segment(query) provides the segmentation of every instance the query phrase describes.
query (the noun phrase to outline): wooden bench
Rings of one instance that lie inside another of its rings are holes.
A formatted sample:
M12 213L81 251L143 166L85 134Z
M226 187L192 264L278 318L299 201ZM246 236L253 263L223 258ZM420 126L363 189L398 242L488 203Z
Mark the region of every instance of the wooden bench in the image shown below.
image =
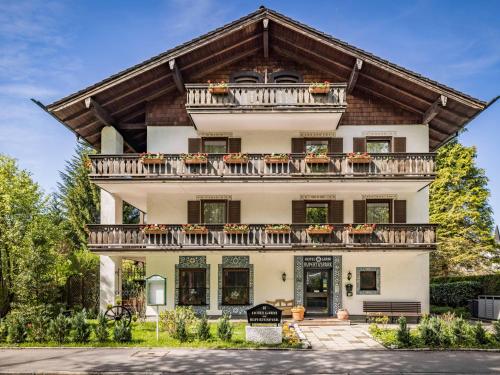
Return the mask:
M282 316L288 316L286 317L292 316L291 308L292 309L294 305L294 300L277 299L273 301L266 301L266 303L270 304L276 307L281 310L282 310Z
M371 301L363 301L363 311L366 315L367 323L370 317L387 316L391 318L391 321L395 317L403 316L408 317L416 317L418 321L421 316L421 302L393 302Z

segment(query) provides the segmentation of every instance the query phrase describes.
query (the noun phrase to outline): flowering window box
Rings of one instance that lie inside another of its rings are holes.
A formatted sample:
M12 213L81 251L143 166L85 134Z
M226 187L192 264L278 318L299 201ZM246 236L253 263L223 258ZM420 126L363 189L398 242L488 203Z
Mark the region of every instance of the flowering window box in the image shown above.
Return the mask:
M368 153L361 153L357 152L359 153L349 153L347 156L348 161L353 164L367 164L371 162L372 158Z
M333 226L332 225L322 224L316 224L314 225L310 225L306 230L307 234L313 235L330 234L333 230Z
M224 227L224 232L227 234L245 234L249 232L249 228L248 225L244 224L225 224Z
M192 164L198 165L203 164L207 164L208 160L208 154L204 153L193 153L189 154L183 154L182 157L184 163L189 165Z
M273 154L269 155L266 155L264 158L265 163L268 164L275 164L288 163L289 159L289 155L287 154Z
M239 153L232 153L230 154L224 155L223 159L226 164L244 164L248 163L248 156L247 154Z
M151 235L154 234L166 234L167 232L167 227L166 225L154 224L151 224L147 225L142 228L142 232L145 234Z
M305 158L305 162L308 164L325 164L330 162L330 158L328 155L324 154L308 153Z
M158 153L143 153L140 155L140 159L143 164L162 164L164 161L164 154Z
M223 82L217 83L212 83L209 81L208 80L209 85L209 89L208 87L209 92L213 95L227 95L229 92L229 88L227 84L228 83Z
M368 234L372 234L375 228L375 224L362 224L355 226L350 226L347 231L351 234L356 235Z
M265 232L268 234L288 234L291 232L291 228L290 225L286 224L275 224L271 225L267 225L265 229Z
M185 224L183 225L182 226L182 230L184 234L206 234L208 233L208 229L205 226L196 224Z
M309 88L309 92L312 94L328 94L330 91L330 83L327 81L326 81L322 83L314 83L310 84Z

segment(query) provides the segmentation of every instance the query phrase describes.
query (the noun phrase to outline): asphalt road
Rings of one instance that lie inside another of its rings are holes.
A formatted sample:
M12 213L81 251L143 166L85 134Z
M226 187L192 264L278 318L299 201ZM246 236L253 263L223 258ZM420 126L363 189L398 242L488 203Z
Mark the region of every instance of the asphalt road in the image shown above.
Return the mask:
M99 349L68 348L64 349L0 349L0 374L25 373L62 373L66 374L77 373L166 373L170 372L193 373L240 373L263 374L305 373L310 374L333 373L337 374L378 373L390 374L413 373L423 374L446 373L461 374L500 373L500 352L492 352L453 351L445 352L427 352L359 350L345 351L312 350L306 351L248 350L200 350L178 349L167 350L155 349Z

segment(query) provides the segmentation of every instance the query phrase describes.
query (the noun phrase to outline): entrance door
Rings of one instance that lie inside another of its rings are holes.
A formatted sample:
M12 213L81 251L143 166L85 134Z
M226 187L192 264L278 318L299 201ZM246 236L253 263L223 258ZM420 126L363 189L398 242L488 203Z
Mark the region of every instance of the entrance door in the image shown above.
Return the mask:
M307 314L324 315L329 315L329 297L331 285L331 269L308 269L304 271L305 275L304 279L305 283L305 306Z

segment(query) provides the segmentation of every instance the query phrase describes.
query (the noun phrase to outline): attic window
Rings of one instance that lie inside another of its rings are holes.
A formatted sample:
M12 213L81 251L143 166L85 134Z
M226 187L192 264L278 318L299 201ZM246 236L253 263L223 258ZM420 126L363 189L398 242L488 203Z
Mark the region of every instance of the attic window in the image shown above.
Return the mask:
M276 72L271 74L270 81L276 83L297 83L302 82L302 77L299 73L291 71L279 71L281 72Z
M261 83L263 82L263 78L262 74L252 71L243 71L241 72L233 73L230 79L231 84L232 83L249 84L256 83Z

